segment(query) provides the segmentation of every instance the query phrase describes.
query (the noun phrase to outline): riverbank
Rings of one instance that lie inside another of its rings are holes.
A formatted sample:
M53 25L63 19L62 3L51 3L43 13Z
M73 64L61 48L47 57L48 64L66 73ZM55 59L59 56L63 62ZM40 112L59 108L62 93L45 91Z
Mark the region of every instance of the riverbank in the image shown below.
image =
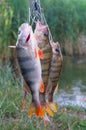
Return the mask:
M66 108L62 108L57 110L59 111L56 113L55 114L53 118L51 118L51 123L49 124L48 122L46 126L44 126L43 121L39 119L37 119L34 117L31 118L31 119L27 117L26 111L22 113L21 111L16 110L16 113L9 113L3 114L5 113L1 114L2 119L1 117L0 122L0 129L3 130L41 130L39 129L46 130L86 130L86 118L84 119L80 117L85 114L86 114L86 111L77 111L74 109L67 110ZM76 113L78 114L75 114Z
M42 120L40 119L36 119L34 116L30 118L28 118L27 114L27 110L29 105L31 101L31 97L29 94L27 95L26 104L26 110L23 112L21 112L21 104L22 96L21 83L19 78L13 77L12 72L12 68L6 65L7 66L3 66L3 70L1 65L0 67L0 114L0 129L3 130L41 130L39 129L46 130L86 130L86 109L84 108L71 106L63 107L57 105L57 109L58 109L57 113L55 113L53 118L51 117L50 116L51 124L47 123L46 128L44 125Z
M84 118L83 118L85 113L86 116L86 110L76 110L76 109L72 107L72 109L70 108L59 108L57 114L56 112L53 118L50 118L51 122L50 125L48 122L46 126L46 128L44 125L42 120L40 119L36 119L34 116L30 118L27 117L27 112L25 111L26 112L21 112L21 107L19 110L19 108L14 102L14 104L12 104L12 107L10 103L10 109L7 110L9 111L2 112L0 119L0 129L3 130L41 130L39 129L46 130L86 130L86 117ZM12 111L13 105L15 109L15 110ZM20 105L20 102L19 103Z

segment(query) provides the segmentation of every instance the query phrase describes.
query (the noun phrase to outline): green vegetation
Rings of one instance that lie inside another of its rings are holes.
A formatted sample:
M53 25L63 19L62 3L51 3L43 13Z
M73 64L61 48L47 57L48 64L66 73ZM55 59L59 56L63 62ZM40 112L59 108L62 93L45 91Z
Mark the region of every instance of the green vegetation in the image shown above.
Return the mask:
M29 1L27 0L22 0L22 3L21 0L1 0L0 5L0 54L1 52L4 56L8 56L6 55L10 53L7 52L9 52L8 45L15 45L17 37L17 33L19 25L22 23L27 21L28 17L28 5Z
M27 114L27 110L29 105L31 101L31 98L29 94L27 95L26 110L23 112L21 112L21 104L22 96L21 91L22 91L21 87L21 83L19 78L13 77L12 71L13 71L10 65L1 65L0 68L0 104L0 129L3 130L41 130L39 129L46 130L86 130L86 109L81 109L83 108L69 106L65 108L62 108L58 106L58 112L56 113L55 114L53 118L51 118L51 124L47 123L46 127L44 127L43 122L41 119L36 119L34 116L30 118L28 118ZM2 68L3 66L3 70Z
M31 97L28 93L27 99L26 110L23 112L21 112L21 106L22 94L21 83L20 78L16 77L13 72L13 69L11 65L5 65L4 63L0 64L0 130L41 130L39 129L46 130L86 130L86 109L75 107L69 106L65 108L59 108L58 106L58 111L52 119L51 117L51 124L47 124L46 128L45 126L44 128L43 121L40 119L37 120L34 116L30 118L28 118L27 113L28 107L30 103L31 99ZM64 43L65 40L69 40L71 41L77 39L78 36L82 33L86 34L86 0L40 0L41 2L41 6L43 7L45 16L48 24L49 24L50 29L54 39ZM1 0L0 3L0 61L3 56L7 58L10 54L8 47L8 45L15 45L17 37L17 30L21 23L29 21L28 20L28 14L29 0ZM69 77L68 78L69 72L67 71L65 72L67 76L65 76L64 81L62 78L64 84L66 84L65 81L70 82L71 82L72 74L76 74L74 75L77 76L79 72L77 72L76 68L74 66L73 70L76 70L74 73L71 72ZM86 82L85 77L85 67L79 74L83 73L84 78L83 78ZM65 71L64 67L62 71Z
M43 6L45 16L48 24L49 24L50 29L54 39L60 41L61 43L65 41L65 40L69 40L71 41L77 39L78 36L82 33L86 33L86 0L48 0L46 1L40 0L41 4L42 8ZM7 46L11 44L12 45L14 45L16 42L17 36L17 32L19 25L23 22L29 21L28 20L28 15L29 0L1 0L0 3L0 31L0 52L6 56L8 51L7 50Z
M86 0L77 0L79 1L75 0L49 0L41 2L43 3L42 5L44 9L45 14L47 19L47 21L52 32L53 36L56 40L58 39L60 41L64 41L66 39L75 40L79 34L83 32L86 33L86 23L85 25L86 17Z

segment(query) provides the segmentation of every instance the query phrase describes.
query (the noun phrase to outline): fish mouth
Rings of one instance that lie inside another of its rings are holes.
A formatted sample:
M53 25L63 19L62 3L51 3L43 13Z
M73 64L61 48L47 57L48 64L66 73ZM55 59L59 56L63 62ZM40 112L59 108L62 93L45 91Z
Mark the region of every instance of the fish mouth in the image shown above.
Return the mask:
M28 42L30 39L30 35L29 33L25 41L22 45L24 46L28 46Z
M26 44L30 39L30 34L28 34L28 35L25 42Z

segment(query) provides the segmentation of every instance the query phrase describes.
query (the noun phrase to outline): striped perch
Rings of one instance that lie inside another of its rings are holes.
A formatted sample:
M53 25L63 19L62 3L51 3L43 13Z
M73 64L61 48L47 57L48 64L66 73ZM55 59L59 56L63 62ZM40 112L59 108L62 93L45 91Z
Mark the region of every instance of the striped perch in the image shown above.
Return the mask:
M40 101L39 95L39 91L42 92L44 91L44 87L41 75L42 75L41 72L42 72L41 69L41 65L39 57L42 58L43 58L43 55L40 49L38 48L37 43L34 37L31 26L27 23L23 23L20 27L19 29L19 33L17 42L16 47L17 57L21 72L23 76L23 77L27 84L31 92L32 98L32 102L29 109L28 110L28 115L31 116L32 114L36 114L36 116L43 116L45 115L45 111L42 108Z
M45 88L44 93L40 93L40 98L41 102L43 105L43 107L45 103L46 104L45 96L46 92L47 84L48 86L49 71L51 61L52 51L51 44L50 46L49 39L49 33L48 26L47 25L43 25L39 22L37 22L36 27L34 33L35 37L36 37L39 48L41 49L44 55L44 59L41 60L42 72L42 77L44 84ZM53 116L53 114L51 110L49 107L49 106L47 107L50 109L46 109L46 110L48 113L49 114L52 116Z
M51 63L52 49L50 44L49 43L49 35L48 26L47 25L43 25L39 22L37 22L35 31L34 32L35 37L36 37L39 48L41 49L44 55L44 59L41 60L42 72L42 76L45 87L45 91L46 93L46 88L48 83L49 71L50 63Z
M53 102L53 98L54 92L56 88L57 86L58 88L58 82L60 75L60 74L62 67L62 56L60 46L58 42L54 43L55 42L50 42L52 47L52 51L53 55L52 54L51 66L49 72L50 70L49 75L49 80L47 89L48 97L48 101L53 111L57 111L55 103Z

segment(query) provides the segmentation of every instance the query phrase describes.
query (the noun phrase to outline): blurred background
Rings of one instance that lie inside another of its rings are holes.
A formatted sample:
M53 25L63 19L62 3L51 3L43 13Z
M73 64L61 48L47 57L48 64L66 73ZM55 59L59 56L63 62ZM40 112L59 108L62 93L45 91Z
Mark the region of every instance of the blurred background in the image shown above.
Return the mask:
M81 86L85 86L86 84L86 70L85 72L86 66L86 17L86 0L78 0L80 1L74 0L50 0L44 1L40 0L42 8L43 8L46 20L49 26L54 41L58 41L60 43L62 52L64 58L62 73L60 79L61 84L59 88L63 88L67 89L75 86L75 87L79 87L75 84L79 84ZM16 58L15 49L9 49L8 46L11 45L15 45L17 38L17 33L19 25L24 22L28 22L29 18L29 1L27 0L1 0L0 3L0 64L4 63L5 64L13 63L15 71L16 71L16 66L15 61L16 63ZM78 92L82 91L83 87L79 88Z
M58 41L60 43L63 56L63 65L59 82L59 88L55 95L55 100L58 104L63 106L70 105L76 106L76 105L85 109L86 111L86 0L40 0L42 8L43 8L45 17L50 29L51 33L53 37L54 41ZM29 12L28 14L29 6L29 0L0 0L0 102L0 108L3 108L2 113L7 110L9 110L9 105L6 110L5 104L9 102L9 98L5 103L6 98L10 95L14 102L13 108L11 111L16 107L20 107L15 105L18 99L19 98L15 98L15 102L13 94L16 95L20 94L21 86L19 73L17 67L16 60L16 56L15 49L9 49L8 46L10 45L14 45L16 44L18 27L19 27L21 23L26 22L28 22L29 18ZM16 94L14 93L15 89L18 90ZM13 90L13 93L9 91ZM85 114L85 119L86 117L86 112Z

